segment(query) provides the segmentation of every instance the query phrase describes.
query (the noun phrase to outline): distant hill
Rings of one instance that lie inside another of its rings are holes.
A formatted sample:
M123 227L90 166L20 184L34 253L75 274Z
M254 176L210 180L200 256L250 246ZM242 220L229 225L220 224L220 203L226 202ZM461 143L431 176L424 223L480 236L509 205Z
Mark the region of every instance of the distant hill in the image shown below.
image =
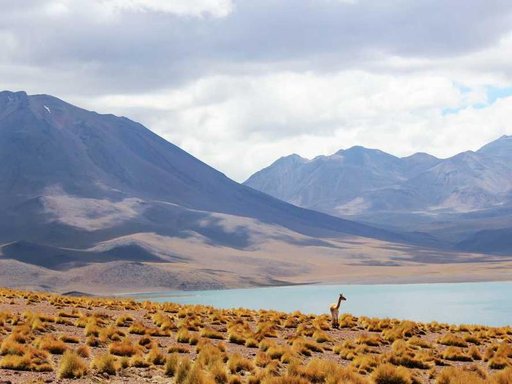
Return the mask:
M504 136L474 152L468 151L446 159L440 159L422 152L408 157L399 158L375 149L369 149L358 146L339 151L330 156L319 156L311 160L292 155L281 158L268 167L252 175L244 184L278 198L303 207L395 230L418 230L452 242L454 247L462 246L465 250L501 252L511 248L504 239L500 240L499 233L508 233L505 229L512 226L512 216L509 217L508 225L501 220L496 221L496 211L512 205L512 136ZM468 241L470 237L489 226L500 231L494 233L492 246L480 242ZM471 220L471 213L480 212L480 221ZM466 233L459 232L461 222L466 227Z
M322 272L357 280L357 272L332 265L386 265L390 256L409 257L420 249L445 247L444 243L429 235L411 231L393 231L351 221L295 206L235 182L139 124L126 118L86 111L51 96L4 91L0 96L0 279L10 285L25 286L29 280L36 287L73 291L110 291L114 283L123 289L213 288L262 284L278 284L294 280L316 281ZM398 184L404 176L403 161L381 152L355 148L321 160L334 173L341 160L347 165L346 176L321 179L334 189L350 181L354 190L346 194L347 201L364 192L387 187L389 178ZM314 206L313 201L335 200L325 186L320 185L306 194L286 192L286 201L297 195L296 204ZM295 174L296 164L309 168L313 163L295 156L281 161L284 173ZM409 160L409 173L426 167L435 159L420 157ZM464 256L447 252L446 261ZM297 185L303 176L297 176Z

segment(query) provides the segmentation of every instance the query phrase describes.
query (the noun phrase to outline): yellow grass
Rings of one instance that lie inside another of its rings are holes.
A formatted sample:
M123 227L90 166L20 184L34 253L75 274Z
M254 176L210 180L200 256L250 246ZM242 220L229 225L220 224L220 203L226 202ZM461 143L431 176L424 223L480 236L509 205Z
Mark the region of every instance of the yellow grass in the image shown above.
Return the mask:
M89 383L106 374L131 382L142 382L147 375L162 376L174 383L261 384L265 383L394 384L470 384L475 383L512 384L512 327L490 327L470 325L454 325L361 317L345 314L340 316L340 329L331 329L329 317L266 310L256 311L245 309L218 309L206 306L148 302L140 303L130 299L75 298L42 293L15 291L0 288L0 377L8 371L18 371L15 383L55 377ZM30 300L31 307L21 311L12 309L25 305ZM55 369L55 374L42 374Z
M84 360L75 352L69 350L64 353L60 363L57 376L60 378L79 378L87 374L87 366Z

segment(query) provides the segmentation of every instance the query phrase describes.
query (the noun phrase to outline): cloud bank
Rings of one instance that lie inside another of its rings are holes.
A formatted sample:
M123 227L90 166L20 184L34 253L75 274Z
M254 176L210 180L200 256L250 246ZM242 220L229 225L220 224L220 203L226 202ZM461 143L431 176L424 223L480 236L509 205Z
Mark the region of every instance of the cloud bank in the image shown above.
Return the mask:
M459 1L273 0L126 0L29 0L18 2L0 0L0 88L34 93L49 93L100 112L112 112L138 120L162 136L239 181L279 157L295 152L307 157L330 153L356 144L383 149L397 155L408 155L417 151L427 151L438 156L448 156L467 149L473 149L503 134L512 134L509 124L512 108L512 3L505 1L467 0L462 8Z

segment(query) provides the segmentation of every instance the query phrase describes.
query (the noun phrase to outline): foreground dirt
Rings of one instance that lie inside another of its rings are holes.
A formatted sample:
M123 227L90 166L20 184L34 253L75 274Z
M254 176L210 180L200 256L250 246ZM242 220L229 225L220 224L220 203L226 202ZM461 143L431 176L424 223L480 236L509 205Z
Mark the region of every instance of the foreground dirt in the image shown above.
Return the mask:
M113 299L81 298L0 289L0 382L21 383L64 382L155 383L375 383L512 383L512 327L495 328L463 325L456 326L434 323L426 324L388 319L357 318L347 314L341 316L339 329L332 328L328 317L271 311L223 310L205 306L190 306L173 304L139 303L129 299Z

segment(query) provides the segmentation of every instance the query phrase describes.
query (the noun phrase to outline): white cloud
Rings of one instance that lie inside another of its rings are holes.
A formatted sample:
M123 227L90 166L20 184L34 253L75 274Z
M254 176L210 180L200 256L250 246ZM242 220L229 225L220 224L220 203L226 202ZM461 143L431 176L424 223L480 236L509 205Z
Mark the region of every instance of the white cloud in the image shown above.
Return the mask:
M11 58L13 54L17 49L18 42L14 34L7 31L2 31L0 28L0 47L2 47L0 50L0 61L7 61Z
M294 152L306 157L332 153L342 148L359 145L377 148L402 156L419 151L427 151L439 156L448 156L470 148L474 148L503 133L505 118L510 109L509 105L504 99L489 108L475 109L473 105L485 102L484 84L474 83L470 91L442 74L423 73L403 74L378 74L361 71L342 71L337 73L326 74L283 72L257 76L216 76L204 78L180 88L148 94L108 96L89 101L90 107L132 116L150 127L159 134L232 177L240 181L277 158ZM449 114L442 113L452 107L456 112Z
M225 17L232 11L233 5L231 0L99 0L105 5L119 10L132 11L147 11L169 13L184 16L202 16Z
M3 2L0 26L0 85L10 89L53 94L76 104L105 113L115 112L137 120L235 179L240 180L279 157L294 152L310 157L358 144L382 149L398 155L406 155L416 151L427 151L442 157L477 146L504 133L509 133L510 98L503 98L487 108L474 107L486 103L489 86L503 88L512 84L512 41L511 28L512 2L469 0L462 9L458 0L401 2L391 0L383 2L340 0L26 0Z

